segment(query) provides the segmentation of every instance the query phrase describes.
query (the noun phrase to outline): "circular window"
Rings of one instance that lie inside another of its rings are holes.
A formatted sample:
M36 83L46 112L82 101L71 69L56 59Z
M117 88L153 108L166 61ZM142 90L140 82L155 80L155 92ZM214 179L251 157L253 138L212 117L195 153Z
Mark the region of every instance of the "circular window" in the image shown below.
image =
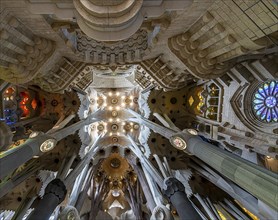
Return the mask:
M278 81L269 81L271 82L266 82L260 85L255 92L253 98L253 109L254 113L259 120L269 123L278 121Z

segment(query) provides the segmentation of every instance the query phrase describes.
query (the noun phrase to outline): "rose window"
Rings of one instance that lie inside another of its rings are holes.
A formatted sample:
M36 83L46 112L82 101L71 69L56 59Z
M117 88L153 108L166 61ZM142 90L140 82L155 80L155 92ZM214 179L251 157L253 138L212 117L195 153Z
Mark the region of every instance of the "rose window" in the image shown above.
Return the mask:
M266 82L259 86L254 95L253 100L253 109L255 114L258 119L264 122L270 123L273 122L277 122L278 118L278 81L269 81L271 82Z

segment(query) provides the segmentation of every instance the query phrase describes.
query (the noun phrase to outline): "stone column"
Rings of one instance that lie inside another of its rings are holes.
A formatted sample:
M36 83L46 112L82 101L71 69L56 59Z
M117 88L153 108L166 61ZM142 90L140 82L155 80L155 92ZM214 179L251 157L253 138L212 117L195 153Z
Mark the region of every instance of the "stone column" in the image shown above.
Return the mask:
M50 217L55 209L65 198L67 191L65 186L63 182L59 179L53 179L47 186L45 190L45 193L43 197L39 202L35 209L30 215L27 220L39 220L37 219L44 220L49 220Z
M186 150L200 159L223 175L237 184L244 189L276 210L278 210L278 194L277 190L278 182L278 175L264 168L243 159L229 152L223 150L213 145L203 141L199 137L191 135L183 134L183 138L186 142L187 146Z
M56 143L69 135L71 135L82 127L98 120L89 116L87 119L78 122L67 127L50 134L39 134L33 138L29 138L25 143L14 149L7 151L0 155L0 180L18 167L23 164L29 160L34 156L39 156L46 152L51 150L55 147Z
M26 162L36 155L40 155L41 154L40 150L40 146L46 141L52 138L50 137L52 136L45 135L41 135L35 138L29 139L25 142L25 143L14 149L9 150L0 155L0 179L1 179L13 171L18 167Z
M175 178L171 177L164 180L164 186L162 190L165 196L170 200L172 204L176 209L179 215L180 219L185 220L200 220L202 219L190 202L185 193L183 184Z
M147 205L151 212L155 207L156 205L147 181L145 175L145 174L141 166L140 165L136 165L135 163L136 162L131 159L127 158L129 162L135 171L137 175L145 196L147 201Z
M168 128L164 128L164 127L148 120L140 115L129 109L129 112L136 116L138 121L163 136L172 140L177 136L185 142L182 150L186 153L195 155L197 157L226 177L268 205L278 211L278 194L277 190L278 182L278 175L266 169L241 158L233 154L204 141L199 137L195 135L189 134L189 132L175 132ZM181 149L172 143L175 148Z

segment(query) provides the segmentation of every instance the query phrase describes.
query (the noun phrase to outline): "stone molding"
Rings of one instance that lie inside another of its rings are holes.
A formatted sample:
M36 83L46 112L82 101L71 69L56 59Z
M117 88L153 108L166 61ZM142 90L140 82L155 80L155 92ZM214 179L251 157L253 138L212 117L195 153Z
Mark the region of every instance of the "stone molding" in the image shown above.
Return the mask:
M8 14L2 22L2 26L0 30L1 47L0 56L0 62L1 78L9 82L17 84L24 84L29 82L36 77L39 73L40 69L46 61L53 53L55 49L55 43L52 41L45 38L33 35L31 31L23 24L16 18Z
M87 36L80 31L77 31L77 50L79 54L85 56L86 60L91 62L94 64L107 64L111 65L131 63L137 62L141 61L144 54L148 47L148 35L147 31L139 30L134 35L127 39L121 41L110 43L101 42L93 39Z

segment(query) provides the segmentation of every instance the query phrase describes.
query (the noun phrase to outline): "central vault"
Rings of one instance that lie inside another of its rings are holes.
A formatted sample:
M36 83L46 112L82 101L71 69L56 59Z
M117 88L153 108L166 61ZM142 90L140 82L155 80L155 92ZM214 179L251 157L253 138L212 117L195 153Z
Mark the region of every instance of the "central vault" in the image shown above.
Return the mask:
M79 134L82 144L79 154L82 159L94 146L100 149L99 153L94 159L93 164L100 164L96 176L93 181L97 184L101 184L101 178L106 178L109 182L106 191L107 195L103 205L103 210L105 210L112 216L118 216L130 208L129 204L126 200L127 181L132 185L136 184L137 176L129 162L130 147L133 141L139 146L146 157L150 157L150 150L147 142L151 131L145 126L129 120L134 116L126 110L130 109L147 118L150 116L150 109L147 103L149 92L144 91L135 81L135 74L137 65L127 65L123 66L118 66L113 68L104 66L94 66L93 82L86 90L86 95L79 94L81 105L78 113L80 120L84 119L93 114L96 115L97 120L94 123L87 125L80 129Z

